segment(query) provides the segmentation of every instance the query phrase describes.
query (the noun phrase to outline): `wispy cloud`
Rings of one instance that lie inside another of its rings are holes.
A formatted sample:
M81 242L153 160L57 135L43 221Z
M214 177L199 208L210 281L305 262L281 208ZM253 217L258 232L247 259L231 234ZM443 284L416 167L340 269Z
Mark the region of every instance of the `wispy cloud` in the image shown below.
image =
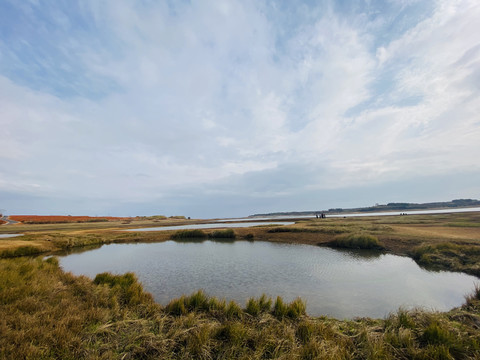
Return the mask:
M66 4L6 1L0 7L0 194L9 194L6 206L16 212L29 212L22 197L50 199L50 211L69 213L82 208L128 214L188 212L198 216L243 215L264 210L337 206L334 197L325 194L335 194L343 207L347 205L338 191L350 194L350 206L364 205L366 187L378 186L377 201L397 196L395 183L399 180L418 185L402 189L400 194L412 201L444 199L445 193L432 194L418 191L435 177L451 178L452 174L480 174L480 120L480 44L478 40L480 7L475 1L424 1L359 2L349 7L332 1L305 3L241 1L217 2L189 2L91 1ZM476 197L480 188L458 181L457 196ZM75 206L80 201L91 206Z

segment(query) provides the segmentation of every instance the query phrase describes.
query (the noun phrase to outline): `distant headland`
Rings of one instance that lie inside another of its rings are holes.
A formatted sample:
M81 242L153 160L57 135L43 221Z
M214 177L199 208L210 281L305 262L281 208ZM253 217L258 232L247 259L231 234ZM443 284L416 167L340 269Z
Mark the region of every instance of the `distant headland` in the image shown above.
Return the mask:
M457 199L447 202L414 203L389 203L385 205L377 204L375 206L355 208L333 208L326 210L303 211L281 212L266 213L250 215L253 216L282 216L287 215L292 216L297 216L314 215L320 213L333 214L344 213L364 213L373 212L396 211L418 210L433 209L443 209L454 208L473 207L480 206L480 201L475 199Z

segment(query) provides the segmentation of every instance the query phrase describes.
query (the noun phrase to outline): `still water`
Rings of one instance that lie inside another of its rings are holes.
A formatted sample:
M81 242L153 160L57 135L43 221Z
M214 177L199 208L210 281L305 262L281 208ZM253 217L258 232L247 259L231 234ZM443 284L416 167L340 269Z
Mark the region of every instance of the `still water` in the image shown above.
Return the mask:
M156 231L179 230L202 229L227 228L239 228L259 226L279 225L291 225L295 222L284 222L257 222L223 223L194 224L168 226L154 227L143 228L131 229L125 231L136 231L134 232L143 231Z
M174 298L202 289L209 295L236 301L243 306L249 297L258 296L264 293L273 297L279 295L289 302L299 296L307 302L307 313L314 316L327 315L339 318L352 318L358 316L382 317L401 307L419 307L444 311L464 303L464 296L473 290L476 278L465 274L446 272L431 272L422 269L410 258L372 252L339 251L315 246L240 241L230 242L218 242L208 241L193 243L168 241L163 243L135 244L113 244L81 253L75 253L60 257L61 266L67 271L92 277L99 273L107 271L120 274L130 271L135 272L147 291L152 293L156 301L164 305Z

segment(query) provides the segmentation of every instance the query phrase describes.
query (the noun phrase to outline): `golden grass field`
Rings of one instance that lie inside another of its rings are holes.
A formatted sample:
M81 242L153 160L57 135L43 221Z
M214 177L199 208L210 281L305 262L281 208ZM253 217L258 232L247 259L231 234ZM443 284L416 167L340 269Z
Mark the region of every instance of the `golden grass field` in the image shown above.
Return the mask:
M177 232L124 232L132 228L202 222L198 220L167 219L61 224L27 224L1 225L0 234L25 233L24 237L0 239L0 335L0 359L302 359L480 359L480 289L467 296L465 305L444 313L401 309L384 319L355 319L342 321L324 317L313 318L305 315L305 308L301 301L285 305L281 299L253 298L244 306L210 298L201 292L174 300L164 308L155 303L150 295L145 293L133 274L117 276L104 274L93 280L63 272L54 256L44 260L42 255L72 248L116 242L151 242L168 240ZM354 218L336 218L301 220L288 227L268 226L234 229L236 240L285 242L318 245L361 247L373 245L386 252L413 257L422 266L466 272L480 277L480 213L424 215ZM217 229L203 231L211 235Z

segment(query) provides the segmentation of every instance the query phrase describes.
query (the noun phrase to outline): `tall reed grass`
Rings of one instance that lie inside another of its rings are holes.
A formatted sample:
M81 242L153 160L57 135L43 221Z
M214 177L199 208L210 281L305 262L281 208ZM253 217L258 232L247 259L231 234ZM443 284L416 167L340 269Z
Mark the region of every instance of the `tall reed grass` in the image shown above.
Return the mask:
M382 245L376 236L368 234L352 234L345 236L339 236L335 238L335 239L328 243L329 246L338 248L357 249L363 249L380 250L384 249L383 243Z
M200 229L193 229L191 230L180 230L171 235L171 239L175 240L196 239L206 239L209 235L202 230Z
M224 230L216 230L209 234L208 237L212 239L235 239L236 237L236 235L233 229L226 229Z

